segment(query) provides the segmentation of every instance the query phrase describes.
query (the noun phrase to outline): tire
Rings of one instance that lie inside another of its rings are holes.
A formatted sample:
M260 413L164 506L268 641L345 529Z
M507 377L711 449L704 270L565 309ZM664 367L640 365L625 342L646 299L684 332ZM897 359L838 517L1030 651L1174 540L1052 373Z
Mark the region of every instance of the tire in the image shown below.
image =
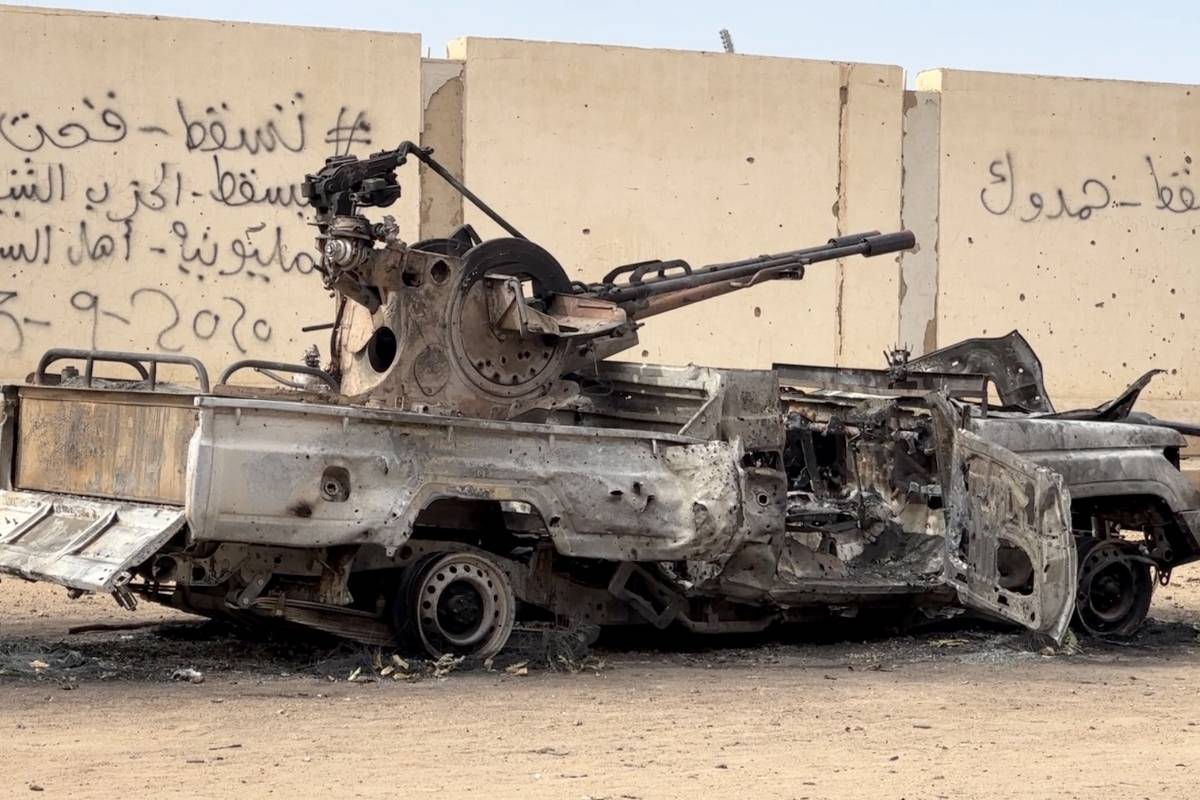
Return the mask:
M484 658L496 655L507 643L515 625L516 598L507 575L499 566L483 554L462 552L443 552L422 557L407 569L398 586L393 605L393 627L402 646L435 658L448 655Z

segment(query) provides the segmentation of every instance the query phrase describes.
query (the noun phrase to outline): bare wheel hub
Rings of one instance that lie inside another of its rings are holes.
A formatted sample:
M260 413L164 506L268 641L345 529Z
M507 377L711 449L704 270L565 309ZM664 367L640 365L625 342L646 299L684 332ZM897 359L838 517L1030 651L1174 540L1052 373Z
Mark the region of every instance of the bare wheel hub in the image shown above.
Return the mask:
M422 559L412 565L403 583L395 615L397 631L403 642L422 649L434 658L446 654L486 657L496 654L504 647L513 630L516 604L512 587L504 571L486 557L471 553L439 553Z
M1085 631L1095 636L1129 636L1138 628L1147 615L1152 597L1153 586L1148 561L1128 544L1114 541L1105 541L1092 545L1080 543L1080 563L1076 604L1076 619Z

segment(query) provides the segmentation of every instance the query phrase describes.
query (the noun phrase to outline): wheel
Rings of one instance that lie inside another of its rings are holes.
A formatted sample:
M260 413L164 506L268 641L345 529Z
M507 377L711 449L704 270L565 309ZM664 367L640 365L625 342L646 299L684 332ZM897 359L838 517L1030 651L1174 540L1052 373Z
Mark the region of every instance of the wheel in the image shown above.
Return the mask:
M401 644L424 652L435 658L448 654L485 658L496 654L505 646L513 630L515 620L516 600L510 581L502 569L486 557L471 553L437 553L422 558L409 567L401 581L393 607L393 622Z
M1085 540L1078 544L1079 569L1075 613L1075 621L1085 632L1094 636L1128 636L1133 634L1146 618L1150 607L1154 586L1148 561L1132 546L1126 543L1110 540L1095 542Z

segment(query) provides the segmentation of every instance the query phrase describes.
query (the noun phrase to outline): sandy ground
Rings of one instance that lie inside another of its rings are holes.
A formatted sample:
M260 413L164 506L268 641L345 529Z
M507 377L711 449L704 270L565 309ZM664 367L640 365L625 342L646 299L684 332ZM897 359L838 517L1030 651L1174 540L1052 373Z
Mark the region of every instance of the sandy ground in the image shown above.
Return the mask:
M131 619L104 598L67 602L59 591L6 579L0 588L0 692L0 797L138 797L647 798L1137 798L1192 797L1200 760L1200 570L1183 570L1156 599L1155 620L1137 640L1123 645L1083 642L1081 653L1048 655L1024 636L977 628L841 643L739 642L737 647L666 652L597 651L605 666L576 673L456 671L442 679L346 681L356 657L371 676L369 655L247 643L203 629L159 608L141 608L132 618L169 620L160 629L67 635L74 623ZM206 675L203 684L170 682L170 671L195 665Z

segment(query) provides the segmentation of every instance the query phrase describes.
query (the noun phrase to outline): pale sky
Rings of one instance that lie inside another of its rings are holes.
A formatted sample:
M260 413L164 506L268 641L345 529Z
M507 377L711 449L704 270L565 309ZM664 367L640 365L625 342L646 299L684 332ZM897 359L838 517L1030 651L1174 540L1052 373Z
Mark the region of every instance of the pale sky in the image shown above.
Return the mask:
M738 53L895 64L905 67L910 85L918 71L938 67L1200 84L1200 5L1194 0L1142 0L1136 3L1111 0L996 0L990 2L847 0L807 2L604 0L589 2L565 0L428 0L424 2L352 0L80 0L31 2L7 0L10 4L418 33L433 56L444 57L446 41L465 35L584 42L694 50L720 50L718 30L729 28Z

